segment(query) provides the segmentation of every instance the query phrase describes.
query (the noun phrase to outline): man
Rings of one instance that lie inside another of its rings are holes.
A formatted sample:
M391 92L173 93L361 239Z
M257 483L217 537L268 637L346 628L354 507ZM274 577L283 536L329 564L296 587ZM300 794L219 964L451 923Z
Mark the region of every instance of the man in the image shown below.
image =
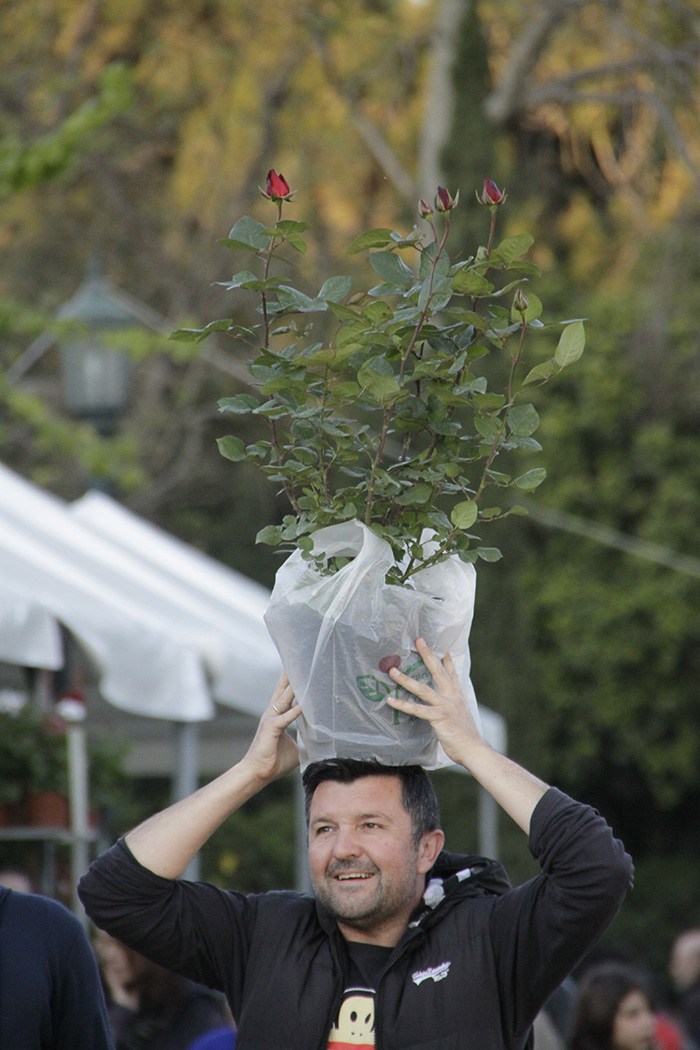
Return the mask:
M0 1047L7 1050L111 1050L112 1043L97 963L87 936L79 920L60 903L49 898L0 886Z
M669 971L678 999L678 1017L696 1047L700 1047L700 928L687 929L677 937L672 946L669 967Z
M283 891L245 896L178 879L198 849L232 812L274 779L290 771L298 762L296 747L286 730L301 712L283 675L246 756L238 764L193 795L144 822L97 861L81 882L81 897L94 922L162 964L226 992L237 1025L239 1050L321 1050L372 1046L404 1050L500 1050L525 1047L538 1010L615 916L631 880L631 861L596 812L566 797L491 748L483 740L464 701L449 654L441 663L421 638L415 644L432 677L432 688L391 669L392 679L419 700L388 698L394 709L430 721L448 757L468 769L530 837L530 846L544 873L520 887L511 890L499 865L481 858L457 858L443 852L443 835L427 774L416 767L396 769L337 760L310 766L305 772L309 826L309 862L316 898Z

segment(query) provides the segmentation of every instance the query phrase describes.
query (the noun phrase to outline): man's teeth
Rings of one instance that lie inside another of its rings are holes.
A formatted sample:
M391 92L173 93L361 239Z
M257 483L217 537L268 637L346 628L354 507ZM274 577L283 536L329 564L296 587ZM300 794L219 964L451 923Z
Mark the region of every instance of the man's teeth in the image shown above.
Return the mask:
M343 881L357 879L366 879L371 877L371 873L357 873L355 874L339 874L337 877L338 879Z

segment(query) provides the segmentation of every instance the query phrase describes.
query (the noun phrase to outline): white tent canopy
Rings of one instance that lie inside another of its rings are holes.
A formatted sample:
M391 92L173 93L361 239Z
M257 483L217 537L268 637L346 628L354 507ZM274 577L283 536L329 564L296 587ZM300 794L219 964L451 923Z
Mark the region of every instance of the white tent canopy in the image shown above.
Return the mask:
M60 665L56 621L65 625L88 650L100 670L100 690L107 701L128 712L186 722L210 719L215 713L214 700L256 716L261 713L280 672L279 658L262 620L268 594L266 589L167 536L110 500L92 493L72 509L0 464L0 659L53 669ZM122 543L81 520L93 506L108 508Z

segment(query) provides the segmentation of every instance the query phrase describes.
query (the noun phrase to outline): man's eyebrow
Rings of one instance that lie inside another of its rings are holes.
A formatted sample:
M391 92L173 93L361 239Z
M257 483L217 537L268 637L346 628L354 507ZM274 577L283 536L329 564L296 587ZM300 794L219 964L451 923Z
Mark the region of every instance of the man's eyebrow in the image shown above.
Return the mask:
M370 820L377 820L388 821L392 818L387 814L381 811L372 811L370 812L360 813L355 815L354 819L361 821ZM311 822L314 825L328 823L337 823L337 818L320 815L313 818Z

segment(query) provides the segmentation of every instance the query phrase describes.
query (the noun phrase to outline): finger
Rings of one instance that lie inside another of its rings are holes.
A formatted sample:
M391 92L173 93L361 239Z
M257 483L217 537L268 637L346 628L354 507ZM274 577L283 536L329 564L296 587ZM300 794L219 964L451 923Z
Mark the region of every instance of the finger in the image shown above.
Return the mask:
M289 680L285 670L283 670L273 692L271 703L277 702L286 689L289 687Z
M434 708L425 703L419 703L401 698L392 696L387 696L387 702L391 707L395 709L424 720L431 720L434 713Z
M278 715L288 710L294 702L294 692L292 687L285 675L279 682L268 707L274 715Z
M426 702L433 702L438 699L438 695L432 687L426 684L408 676L397 668L391 668L389 674L393 681Z
M423 638L418 638L415 643L417 652L435 680L437 681L437 676L444 675L450 676L444 663L432 651Z
M281 712L276 717L279 726L284 730L290 725L301 715L302 712L301 705L295 704L287 710Z
M448 651L442 661L444 669L454 686L460 689L459 677L454 663L450 653Z

